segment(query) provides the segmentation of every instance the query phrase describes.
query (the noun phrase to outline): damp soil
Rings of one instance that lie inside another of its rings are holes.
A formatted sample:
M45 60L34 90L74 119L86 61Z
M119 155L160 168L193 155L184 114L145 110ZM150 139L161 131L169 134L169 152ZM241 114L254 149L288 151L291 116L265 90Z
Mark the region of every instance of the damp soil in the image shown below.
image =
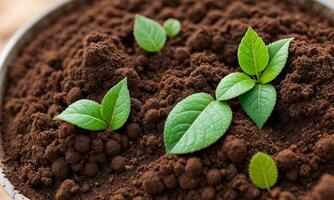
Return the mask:
M6 175L16 188L31 199L55 199L59 200L94 199L121 200L125 199L196 200L278 199L283 200L331 200L334 195L334 28L328 20L306 11L301 7L276 0L199 0L164 0L156 1L134 0L98 0L82 3L49 25L33 37L10 66L7 76L7 85L1 112L2 123L1 127L4 151ZM273 82L278 94L277 104L271 117L263 129L259 130L241 109L238 100L232 100L233 122L226 135L209 148L193 154L165 156L162 133L166 117L176 103L191 94L198 92L213 93L220 80L231 72L240 71L236 56L239 43L248 26L252 26L267 43L294 36L289 52L289 58L283 73ZM124 127L118 131L91 132L80 129L67 123L54 121L53 117L61 112L69 105L79 99L84 98L100 101L106 91L126 76L128 77L132 106L130 118ZM166 46L160 53L150 54L140 49L135 42L132 33L134 17L136 12L162 22L171 17L178 18L182 23L182 34L168 41ZM266 152L274 157L279 167L279 182L270 192L257 189L250 181L247 174L247 167L251 156L258 151Z

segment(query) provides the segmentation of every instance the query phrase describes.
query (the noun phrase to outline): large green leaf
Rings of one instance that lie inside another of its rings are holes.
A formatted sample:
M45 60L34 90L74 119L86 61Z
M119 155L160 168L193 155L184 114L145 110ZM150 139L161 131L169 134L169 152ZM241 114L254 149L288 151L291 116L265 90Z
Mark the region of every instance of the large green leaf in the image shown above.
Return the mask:
M264 83L268 83L273 80L280 74L284 67L286 63L288 58L289 48L290 44L293 39L294 38L290 38L288 39L282 39L268 45L268 47L270 59L269 63L267 67L261 76L260 81L260 82Z
M259 188L262 189L266 189L269 191L272 186L274 186L277 181L278 177L278 172L277 167L275 162L269 155L259 152L253 156L250 162L249 169L249 173L251 181Z
M269 61L269 55L268 50L263 40L258 35L251 27L249 27L244 38L243 38L239 47L238 54L238 58L240 66L241 67L243 71L250 75L259 75L261 71L263 71L266 67Z
M198 93L188 97L177 104L171 112L166 120L164 132L164 141L167 153L171 153L182 154L189 153L203 149L217 141L227 130L232 120L232 112L229 106L224 102L214 100L209 94L203 93Z
M111 126L112 130L116 130L123 126L129 116L131 107L131 102L129 92L127 85L127 78L124 78L124 79L111 88L106 94L103 99L102 102L101 114L102 114L104 120L108 122L110 128Z
M216 91L216 96L217 100L228 100L237 97L253 88L255 85L256 81L252 79L247 75L243 73L237 72L236 73L232 73L223 78L218 85Z
M261 129L270 116L275 106L276 102L276 91L274 87L270 84L257 84L253 89L244 94L240 96L240 102L243 108L247 114L256 124Z
M140 47L149 52L157 52L161 50L164 46L167 38L166 33L164 29L160 24L153 20L145 17L144 16L136 15L135 19L134 30L134 36L136 41Z
M55 117L55 120L62 120L68 122L77 126L81 128L93 131L97 131L106 129L108 127L108 123L104 121L100 113L101 105L93 101L83 99L85 100L79 100L72 104L64 111L59 115Z

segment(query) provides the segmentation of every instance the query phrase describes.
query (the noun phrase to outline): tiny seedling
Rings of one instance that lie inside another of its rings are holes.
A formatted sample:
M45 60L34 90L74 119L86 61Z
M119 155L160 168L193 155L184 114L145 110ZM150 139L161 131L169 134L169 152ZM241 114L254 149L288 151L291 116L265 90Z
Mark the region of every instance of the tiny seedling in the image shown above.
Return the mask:
M278 177L278 170L275 161L268 155L264 153L258 152L251 158L249 166L249 174L250 178L254 185L261 189L266 189L270 192L270 188L276 184Z
M129 116L130 112L131 104L129 92L127 85L127 78L125 78L118 83L109 90L104 97L101 104L94 101L85 99L79 100L70 105L67 109L57 116L56 115L55 120L60 120L68 122L81 128L86 129L92 131L97 131L104 130L108 128L116 130L122 127L127 120Z
M279 40L266 46L264 42L253 29L249 27L246 34L243 38L239 47L238 54L238 58L240 66L244 73L238 72L230 74L222 79L217 88L216 93L217 99L222 100L228 100L240 96L240 103L247 114L256 124L261 129L270 116L276 104L276 91L274 87L270 82L280 74L286 64L288 56L289 45L293 38Z
M170 113L166 120L164 128L164 142L167 154L173 153L180 154L191 153L205 148L214 143L225 134L229 127L232 119L232 112L230 107L226 101L240 96L240 102L243 108L260 129L261 129L271 114L276 102L276 90L269 82L279 75L286 63L288 56L288 49L292 39L283 39L266 46L264 42L252 28L249 28L239 47L238 56L239 62L242 69L245 73L238 72L230 74L222 79L216 89L216 99L205 93L197 93L190 96L179 102Z
M179 34L181 30L181 24L178 20L174 19L170 19L165 22L164 27L163 27L157 22L153 20L146 17L140 15L136 15L135 19L134 28L134 37L138 45L143 49L149 52L157 52L161 50L165 45L167 38L167 36L171 38L172 38Z

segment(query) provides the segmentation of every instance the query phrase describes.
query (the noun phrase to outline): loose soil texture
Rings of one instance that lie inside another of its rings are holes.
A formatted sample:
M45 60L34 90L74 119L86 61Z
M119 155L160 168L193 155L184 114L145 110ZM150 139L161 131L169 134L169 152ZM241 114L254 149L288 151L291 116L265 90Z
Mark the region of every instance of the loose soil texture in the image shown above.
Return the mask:
M17 189L31 199L55 199L59 200L76 199L101 199L118 200L129 199L186 200L209 199L228 200L246 199L313 200L329 200L334 198L334 28L328 20L307 12L303 8L277 0L161 0L157 1L139 0L96 0L83 3L46 27L29 42L10 66L7 76L7 86L1 112L1 127L7 176ZM278 100L273 114L263 129L259 130L241 109L238 99L231 101L233 112L233 122L225 136L209 148L191 155L175 156L165 156L162 136L165 119L175 104L189 95L198 92L213 93L220 80L231 72L240 71L237 60L238 45L248 26L252 26L267 43L283 38L294 37L290 50L288 62L284 71L274 83L278 93ZM82 130L67 123L54 121L53 117L61 112L69 105L79 99L84 98L100 101L106 91L125 76L129 78L129 87L132 100L132 108L130 118L124 127L118 131L91 132ZM182 34L168 41L166 46L160 53L150 54L140 49L135 42L132 34L134 18L137 13L153 18L161 23L172 16L182 21ZM270 192L257 189L250 181L247 174L248 163L252 155L260 150L274 156L279 168L279 182Z

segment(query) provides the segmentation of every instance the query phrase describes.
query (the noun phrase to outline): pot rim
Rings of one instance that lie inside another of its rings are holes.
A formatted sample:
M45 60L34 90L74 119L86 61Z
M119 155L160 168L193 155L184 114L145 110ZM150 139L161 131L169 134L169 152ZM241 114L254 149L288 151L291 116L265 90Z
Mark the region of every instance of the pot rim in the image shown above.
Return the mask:
M330 0L316 0L317 2L328 8L333 11L334 11L334 1Z
M38 30L46 25L50 20L54 19L66 10L64 8L71 4L72 0L58 0L52 4L46 9L42 12L34 17L20 28L16 32L9 40L1 52L0 57L0 111L2 104L2 95L3 97L7 69L10 62L13 58L15 58L21 49L26 43ZM14 188L14 187L6 177L4 170L4 166L2 162L0 162L0 185L12 200L30 200L22 194ZM3 160L2 138L0 136L0 160ZM0 118L1 121L1 115Z
M74 0L58 0L50 6L40 14L35 17L31 20L26 23L12 36L3 49L0 54L0 110L1 112L2 101L4 90L6 78L6 74L8 66L11 60L16 57L21 49L26 43L30 39L34 36L34 34L50 22L50 20L55 19L60 15L66 11L66 8L75 6L78 1ZM0 134L0 184L8 195L14 200L28 200L30 199L21 194L14 187L6 177L4 171L4 166L2 162L3 158L3 153L1 131ZM334 2L331 2L331 0L299 0L300 3L306 4L310 3L310 7L313 7L313 12L321 12L321 14L328 18L333 18L332 22L334 25ZM1 114L0 119L1 121Z

